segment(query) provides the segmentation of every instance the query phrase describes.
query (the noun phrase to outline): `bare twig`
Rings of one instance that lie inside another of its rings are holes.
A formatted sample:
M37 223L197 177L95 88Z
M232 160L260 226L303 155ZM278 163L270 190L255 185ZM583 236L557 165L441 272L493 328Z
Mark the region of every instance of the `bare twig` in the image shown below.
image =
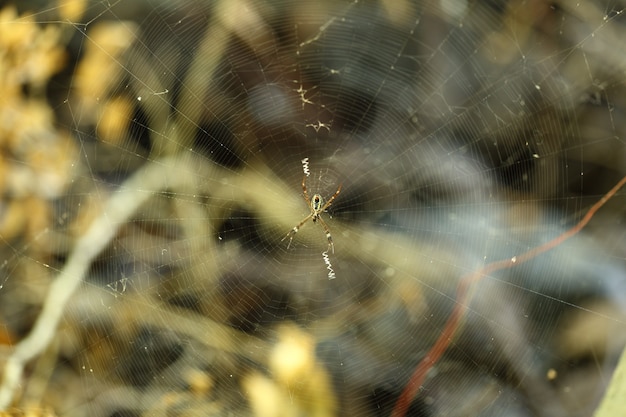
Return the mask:
M0 393L0 410L6 409L11 403L21 379L25 364L46 349L54 336L66 304L81 282L93 260L109 243L115 235L119 227L153 194L167 187L176 187L188 180L184 169L177 169L181 164L172 157L162 160L156 160L147 164L117 190L106 203L100 216L95 219L84 235L79 238L64 268L51 285L41 312L28 336L18 343L6 363Z
M574 226L553 239L522 254L508 259L492 262L477 270L463 276L458 283L455 305L439 337L415 369L408 383L397 401L391 417L404 417L411 402L418 392L428 373L438 361L449 346L457 330L466 311L471 298L471 286L485 277L497 271L508 269L533 259L539 255L557 247L584 228L599 209L619 191L626 183L626 177L623 177L620 181L589 209L583 218Z

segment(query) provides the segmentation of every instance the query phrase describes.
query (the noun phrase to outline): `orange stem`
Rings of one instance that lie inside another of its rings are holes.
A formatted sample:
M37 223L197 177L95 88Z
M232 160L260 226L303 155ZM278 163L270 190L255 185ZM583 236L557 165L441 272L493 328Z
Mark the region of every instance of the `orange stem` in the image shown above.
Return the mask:
M509 259L492 262L475 271L462 276L458 284L454 307L439 337L415 369L408 383L398 399L392 412L392 417L404 417L410 404L416 396L428 373L438 361L449 346L455 334L459 327L461 318L463 317L470 299L470 289L472 284L497 271L511 268L516 265L529 261L537 256L558 246L584 228L599 209L619 191L626 183L626 175L619 182L588 210L584 217L574 226L550 241L533 248L522 254Z

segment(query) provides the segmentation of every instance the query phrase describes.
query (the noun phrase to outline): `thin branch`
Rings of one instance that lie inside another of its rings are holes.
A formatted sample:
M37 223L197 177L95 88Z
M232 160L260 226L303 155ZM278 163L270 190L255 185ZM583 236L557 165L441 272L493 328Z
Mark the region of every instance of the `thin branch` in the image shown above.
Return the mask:
M576 225L555 238L522 254L508 259L492 262L477 270L463 276L458 283L455 305L439 337L415 369L408 383L397 401L391 417L404 417L410 404L417 394L427 375L450 345L452 339L459 327L461 319L464 315L471 298L471 294L469 290L474 283L478 282L487 276L497 271L508 269L528 261L560 245L566 240L575 235L587 225L596 212L626 184L626 175L619 182L588 210L586 214Z
M95 219L84 235L79 238L68 260L63 269L51 285L41 311L30 333L16 345L14 352L7 358L0 393L0 410L5 410L11 403L20 382L25 364L36 356L42 353L49 345L55 334L66 305L68 301L78 287L95 257L111 242L120 226L129 219L138 208L155 193L168 187L176 188L189 179L185 169L180 169L180 163L174 157L150 162L137 172L114 193L106 203L100 216Z

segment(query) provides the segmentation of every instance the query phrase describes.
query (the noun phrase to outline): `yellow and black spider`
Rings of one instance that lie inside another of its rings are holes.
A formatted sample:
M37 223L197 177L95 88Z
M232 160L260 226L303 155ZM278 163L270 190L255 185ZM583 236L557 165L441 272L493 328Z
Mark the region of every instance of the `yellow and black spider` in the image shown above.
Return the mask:
M303 196L311 212L307 217L306 217L287 234L281 241L282 242L289 236L289 242L287 248L289 248L294 236L307 221L311 219L315 223L319 222L319 223L323 228L328 240L329 249L334 253L334 246L330 230L328 226L321 217L321 215L332 203L341 191L342 185L340 184L336 192L324 204L324 200L320 194L314 194L312 198L309 198L306 186L306 182L307 176L305 175L302 181Z

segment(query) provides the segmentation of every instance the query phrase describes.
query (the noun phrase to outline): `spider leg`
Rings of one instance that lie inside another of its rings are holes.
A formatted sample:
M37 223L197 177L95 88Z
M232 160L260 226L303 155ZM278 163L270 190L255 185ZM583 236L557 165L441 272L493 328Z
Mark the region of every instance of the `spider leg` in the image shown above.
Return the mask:
M337 190L334 195L329 198L329 199L324 205L320 211L321 212L325 211L332 203L334 200L339 194L342 188L342 184L340 184Z
M309 207L311 203L308 194L306 186L306 180L307 176L306 175L303 177L302 184L303 194L304 198L307 203L307 204Z
M322 218L318 216L317 219L322 226L328 240L328 244L329 248L332 252L334 255L334 246L332 238L329 227L327 225L323 220Z
M302 220L299 224L295 226L288 232L286 236L281 239L281 243L283 241L289 236L289 240L287 248L288 250L293 239L293 237L306 222L313 217L313 213L312 213Z

